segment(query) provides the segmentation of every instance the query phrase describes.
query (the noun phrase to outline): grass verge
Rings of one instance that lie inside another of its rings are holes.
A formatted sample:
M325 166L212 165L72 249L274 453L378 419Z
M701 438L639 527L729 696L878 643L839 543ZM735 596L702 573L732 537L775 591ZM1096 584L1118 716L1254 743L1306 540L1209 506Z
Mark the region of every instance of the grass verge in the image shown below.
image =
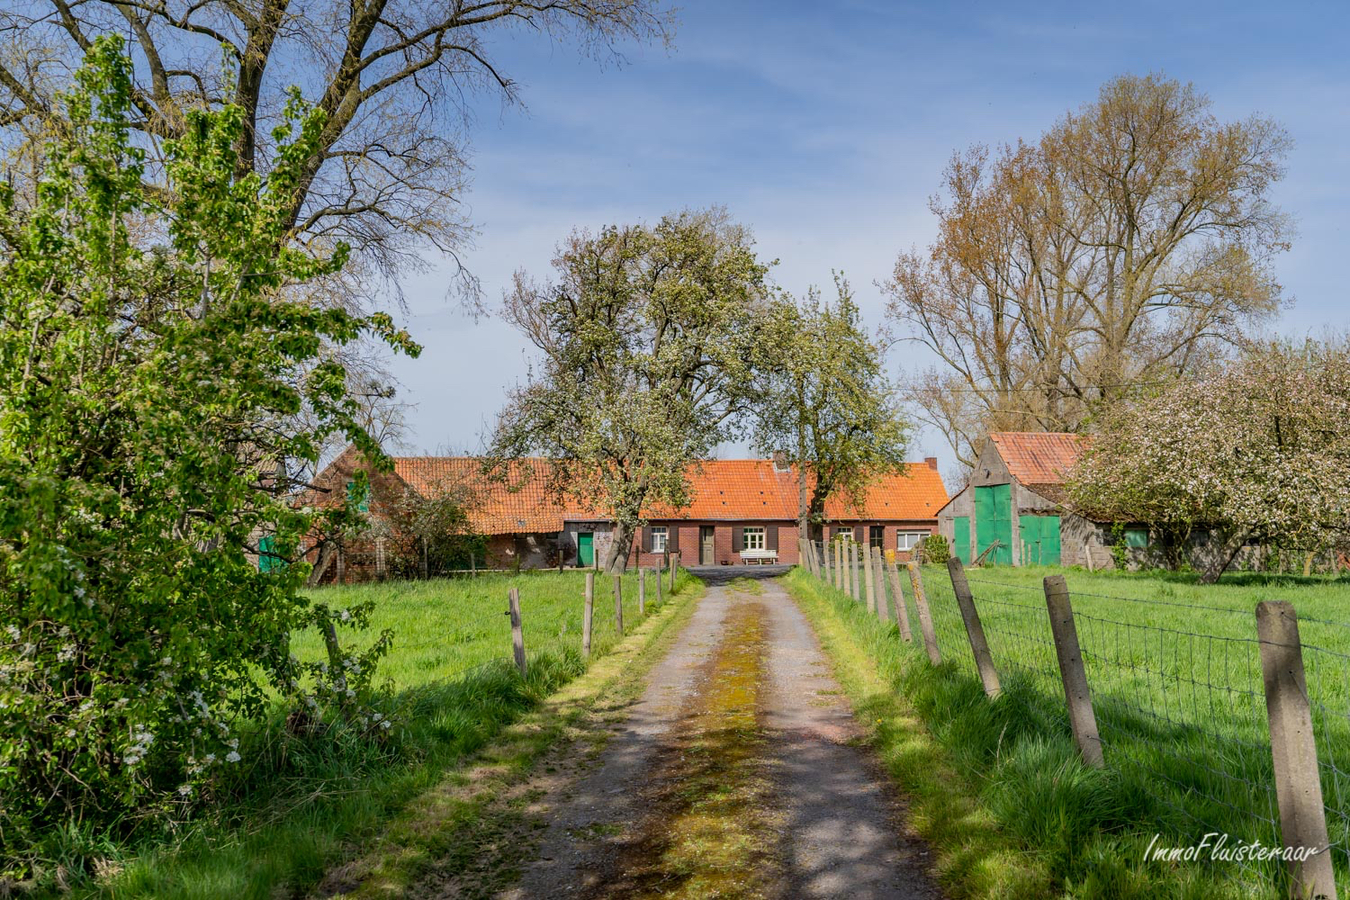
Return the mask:
M629 638L621 642L615 633L609 589L597 584L593 652L590 663L580 654L582 573L549 573L445 582L394 583L323 591L321 599L336 609L366 599L376 600L375 629L393 627L397 644L380 671L392 683L384 711L401 724L389 740L377 741L339 729L312 736L292 735L279 720L260 724L240 747L245 762L197 817L170 833L138 834L136 841L99 847L101 877L72 886L75 896L131 898L270 898L305 895L342 863L365 853L372 842L387 842L421 799L459 778L468 778L506 727L520 721L539 753L558 735L532 717L549 709L553 698L584 698L586 689L612 680L659 624L670 620L702 590L701 582L682 572L676 594L658 608L649 578L648 625L638 624L636 578L626 576L623 599ZM509 662L509 624L502 613L506 588L521 587L530 676L522 681ZM317 640L298 638L296 654L318 653Z
M619 711L640 694L646 673L663 655L693 613L704 586L692 577L663 609L635 630L615 651L501 733L497 739L410 804L360 856L330 872L321 886L320 895L361 900L425 896L491 897L514 881L537 835L527 809L540 793L525 780L556 748L576 741L580 756L592 760L603 747L603 733L589 721L593 716L604 718L600 707Z
M1111 770L1089 770L1078 762L1071 737L1043 696L1015 678L1005 681L1005 694L992 704L984 696L978 680L948 664L931 667L918 646L902 644L894 625L880 623L859 604L797 569L783 579L813 624L878 752L910 800L913 826L936 850L938 876L952 897L973 898L1069 897L1086 898L1222 898L1260 896L1229 879L1223 869L1193 864L1145 863L1145 852L1159 814L1142 785Z

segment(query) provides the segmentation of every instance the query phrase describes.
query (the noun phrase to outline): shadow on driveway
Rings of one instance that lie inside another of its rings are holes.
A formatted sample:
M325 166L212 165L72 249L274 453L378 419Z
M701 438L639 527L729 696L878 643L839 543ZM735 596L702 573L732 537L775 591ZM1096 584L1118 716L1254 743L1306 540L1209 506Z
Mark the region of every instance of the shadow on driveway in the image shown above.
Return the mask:
M786 574L794 567L787 565L734 565L732 566L708 566L686 567L689 572L711 586L723 585L736 578L767 579Z

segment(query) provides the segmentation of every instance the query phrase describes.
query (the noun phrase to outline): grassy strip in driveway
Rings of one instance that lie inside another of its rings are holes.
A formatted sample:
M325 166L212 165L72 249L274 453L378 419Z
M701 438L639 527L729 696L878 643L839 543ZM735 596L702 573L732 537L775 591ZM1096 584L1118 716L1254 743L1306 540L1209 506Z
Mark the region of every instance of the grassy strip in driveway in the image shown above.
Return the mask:
M647 672L661 659L692 615L705 587L691 578L663 608L628 636L615 650L499 735L497 739L410 804L364 852L351 861L330 871L319 887L319 896L367 899L450 894L463 897L492 896L515 880L537 836L526 812L540 791L526 780L564 740L578 745L572 762L597 756L604 738L591 720L612 709L614 718L621 717L623 708L641 693Z

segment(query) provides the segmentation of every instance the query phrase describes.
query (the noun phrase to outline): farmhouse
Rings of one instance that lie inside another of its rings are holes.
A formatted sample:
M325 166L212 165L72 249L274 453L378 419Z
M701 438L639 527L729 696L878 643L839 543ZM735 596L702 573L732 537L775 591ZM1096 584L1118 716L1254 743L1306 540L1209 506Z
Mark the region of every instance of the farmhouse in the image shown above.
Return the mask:
M1084 449L1084 436L1066 433L997 432L989 434L966 487L952 497L938 513L939 532L949 540L955 553L965 564L983 556L987 565L1079 565L1095 569L1113 566L1108 527L1066 509L1064 479ZM1147 529L1126 528L1123 538L1129 548L1142 548L1147 542Z
M324 579L362 580L386 575L382 549L390 530L388 511L408 493L426 497L453 490L464 499L472 531L486 538L486 558L477 563L487 568L591 567L607 554L615 524L595 511L555 498L547 488L547 462L536 459L515 462L504 480L485 478L478 457L395 457L392 474L372 476L370 497L361 498L372 519L370 547L352 544L344 549L345 558ZM706 460L690 468L691 501L680 510L655 508L645 511L646 524L633 542L629 565L658 566L668 553L679 552L686 566L798 562L797 521L799 486L795 470L769 459ZM848 532L854 539L897 552L904 561L921 539L938 530L938 511L948 499L933 457L921 463L909 463L901 473L877 478L857 504L836 496L826 503L827 533ZM359 454L350 447L316 477L316 486L333 503L351 488L356 470L365 467Z

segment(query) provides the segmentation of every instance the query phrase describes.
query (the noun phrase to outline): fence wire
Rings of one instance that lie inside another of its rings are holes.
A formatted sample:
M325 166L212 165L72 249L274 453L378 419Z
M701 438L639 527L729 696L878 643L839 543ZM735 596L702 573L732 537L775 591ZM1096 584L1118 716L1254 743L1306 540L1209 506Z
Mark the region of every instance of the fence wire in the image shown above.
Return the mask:
M1144 792L1156 808L1158 830L1188 845L1207 833L1230 834L1230 841L1282 846L1260 651L1253 610L1185 602L1165 597L1128 597L1069 589L1077 632L1107 764ZM1333 648L1346 638L1350 623L1300 615L1302 648L1329 836L1338 885L1350 882L1350 655ZM1053 717L1067 733L1068 721L1063 685L1043 589L1040 585L1001 581L972 569L967 578L992 657L1007 691L1022 686L1057 713ZM945 568L923 567L922 577L943 662L975 680L979 676L949 574ZM1283 862L1239 859L1241 881L1262 891L1288 883ZM912 596L906 596L917 653L923 647Z

